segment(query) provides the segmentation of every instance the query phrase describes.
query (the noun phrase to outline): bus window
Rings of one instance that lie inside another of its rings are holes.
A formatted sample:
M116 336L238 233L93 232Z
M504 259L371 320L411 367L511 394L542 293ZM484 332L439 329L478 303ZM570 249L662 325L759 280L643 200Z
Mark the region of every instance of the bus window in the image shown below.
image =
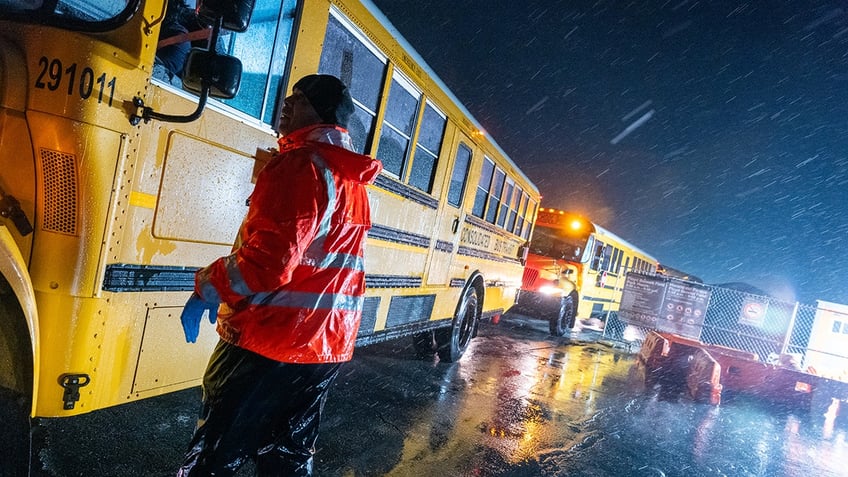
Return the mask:
M282 97L280 86L292 36L296 4L296 0L286 0L281 3L277 0L257 0L249 28L245 33L237 33L228 32L221 36L224 45L223 52L238 57L242 62L243 73L238 95L233 100L224 100L223 102L267 124L272 124L278 97ZM274 44L273 48L267 47Z
M129 21L138 9L138 0L69 0L44 2L40 0L0 0L0 19L14 20L23 23L33 23L39 25L50 25L69 30L99 32L114 28L120 24Z
M529 197L526 193L522 193L521 202L520 201L515 231L516 235L521 236L523 231L525 221L525 217L527 212Z
M380 92L386 68L387 59L357 34L352 26L347 26L333 9L328 22L319 68L319 73L335 75L348 85L355 105L355 111L348 124L348 129L357 152L365 154L370 153L370 146L376 123L376 116L380 98Z
M472 215L481 218L483 218L491 184L494 170L494 162L488 158L485 158L477 188L474 205L473 204Z
M513 180L507 179L501 203L502 203L499 214L498 213L497 225L501 227L505 227L506 223L506 219L509 211L509 206L512 201L512 198L514 186Z
M494 180L490 192L486 213L485 220L494 224L496 219L498 209L500 204L504 186L505 172L499 169L495 170Z
M420 94L411 83L396 72L392 80L386 105L386 110L377 155L383 164L383 170L403 180L403 174L409 150L416 114L418 110L418 99Z
M513 199L509 205L509 218L506 225L506 230L510 232L514 232L515 230L517 217L518 215L518 210L523 193L522 189L518 186L515 186L515 191L513 195Z
M603 242L596 240L595 250L590 268L597 271L602 269L603 264L603 260L605 245Z
M525 226L521 234L522 238L529 240L530 233L533 225L533 217L535 217L538 203L530 199L526 215L525 216Z
M456 207L460 207L465 190L467 176L472 154L471 149L466 145L461 142L457 149L456 158L453 170L448 195L448 203Z
M530 250L534 254L556 259L561 259L573 261L579 258L581 251L582 242L578 239L557 233L554 229L541 227L534 233L533 238L530 244Z
M432 184L438 160L438 155L442 144L446 123L446 117L431 105L426 104L412 161L409 184L427 193L432 192Z
M611 258L615 248L611 245L606 245L603 250L602 267L603 270L608 272L612 270L612 262Z
M613 263L612 272L616 274L616 275L620 273L621 269L621 264L624 253L623 250L616 248L615 250Z
M56 12L76 18L82 19L88 21L100 21L112 18L119 14L129 3L127 0L96 0L92 1L76 0L60 1L56 4ZM20 3L40 4L43 2L17 2Z
M72 29L91 30L101 30L96 24L113 20L120 16L127 17L137 8L137 0L62 0L57 2L29 1L0 1L0 17L16 16L25 21L58 25Z

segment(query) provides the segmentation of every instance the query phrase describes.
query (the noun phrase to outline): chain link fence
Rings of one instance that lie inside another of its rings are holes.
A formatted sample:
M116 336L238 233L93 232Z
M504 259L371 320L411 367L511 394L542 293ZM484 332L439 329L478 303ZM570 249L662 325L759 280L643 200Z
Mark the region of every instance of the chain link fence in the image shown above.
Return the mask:
M755 353L763 361L783 364L830 378L848 382L848 306L820 302L816 305L787 302L741 289L706 285L711 293L698 339L704 343L723 346ZM621 320L617 311L610 311L605 318L602 339L623 345L632 351L638 351L642 341L651 329L627 323ZM623 278L612 284L619 290L624 290L625 282ZM618 309L621 303L615 303L612 308ZM665 277L673 282L678 279Z

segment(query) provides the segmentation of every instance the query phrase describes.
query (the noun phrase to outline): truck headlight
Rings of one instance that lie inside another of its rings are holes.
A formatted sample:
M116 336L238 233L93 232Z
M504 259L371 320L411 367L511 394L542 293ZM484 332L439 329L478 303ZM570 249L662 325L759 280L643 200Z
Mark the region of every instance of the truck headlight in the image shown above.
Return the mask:
M548 285L539 287L539 292L545 295L552 296L561 296L564 294L562 289L554 286Z

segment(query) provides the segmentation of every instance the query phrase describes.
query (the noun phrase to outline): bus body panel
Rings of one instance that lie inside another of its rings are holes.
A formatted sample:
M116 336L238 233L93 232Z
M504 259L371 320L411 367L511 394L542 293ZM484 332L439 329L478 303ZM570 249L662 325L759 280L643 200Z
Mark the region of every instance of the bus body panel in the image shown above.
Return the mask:
M36 183L40 185L36 211L35 229L32 255L39 258L31 263L30 272L36 289L51 293L66 293L76 296L92 297L99 286L100 251L104 240L104 233L115 176L115 168L122 146L122 136L114 131L29 110L27 116L36 153ZM70 131L74 134L56 134L56 129Z

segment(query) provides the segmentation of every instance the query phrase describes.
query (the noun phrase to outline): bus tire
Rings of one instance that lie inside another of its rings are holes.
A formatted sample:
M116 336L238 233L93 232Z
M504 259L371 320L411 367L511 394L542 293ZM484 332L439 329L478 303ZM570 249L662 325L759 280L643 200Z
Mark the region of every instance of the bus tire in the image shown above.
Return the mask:
M562 296L555 309L550 312L549 317L549 328L551 335L559 337L564 335L575 324L576 310L575 297L573 293L563 297Z
M450 328L436 330L435 335L437 350L440 360L446 362L455 362L459 360L466 350L475 332L479 314L477 289L473 286L469 286L464 292L458 304L457 309Z

